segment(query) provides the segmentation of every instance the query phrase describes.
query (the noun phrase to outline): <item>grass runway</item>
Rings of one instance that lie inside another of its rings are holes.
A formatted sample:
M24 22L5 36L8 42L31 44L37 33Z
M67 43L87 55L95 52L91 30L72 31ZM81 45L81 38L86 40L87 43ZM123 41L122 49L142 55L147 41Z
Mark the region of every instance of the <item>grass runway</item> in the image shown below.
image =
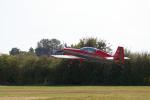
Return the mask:
M0 100L150 100L150 86L0 86Z

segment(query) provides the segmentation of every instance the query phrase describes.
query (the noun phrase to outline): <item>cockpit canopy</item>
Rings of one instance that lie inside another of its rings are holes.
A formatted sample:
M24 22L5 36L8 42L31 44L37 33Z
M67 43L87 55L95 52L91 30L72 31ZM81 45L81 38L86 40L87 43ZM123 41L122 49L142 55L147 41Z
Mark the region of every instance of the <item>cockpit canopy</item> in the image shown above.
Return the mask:
M97 49L93 47L84 47L79 50L85 51L91 53L95 53Z

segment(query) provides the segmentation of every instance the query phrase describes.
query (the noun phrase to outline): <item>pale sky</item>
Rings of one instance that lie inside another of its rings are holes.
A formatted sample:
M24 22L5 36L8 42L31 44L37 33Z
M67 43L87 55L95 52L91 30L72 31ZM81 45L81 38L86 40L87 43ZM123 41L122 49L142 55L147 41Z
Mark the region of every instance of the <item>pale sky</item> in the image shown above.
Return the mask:
M32 46L34 49L36 46L38 41L39 41L43 38L56 38L68 44L73 44L78 42L80 38L86 37L90 37L90 36L105 40L112 45L112 49L116 49L118 45L123 46L133 52L143 52L147 51L150 52L150 0L0 0L0 52L4 53L8 53L12 47L17 47L22 50L28 50Z

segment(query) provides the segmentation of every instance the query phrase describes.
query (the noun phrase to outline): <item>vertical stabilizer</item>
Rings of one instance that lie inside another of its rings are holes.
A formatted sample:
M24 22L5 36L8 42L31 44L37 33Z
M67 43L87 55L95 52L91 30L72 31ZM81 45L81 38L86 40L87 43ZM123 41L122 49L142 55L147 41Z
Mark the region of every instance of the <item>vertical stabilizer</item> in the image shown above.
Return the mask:
M114 55L114 61L117 63L124 64L124 48L119 46L116 51Z

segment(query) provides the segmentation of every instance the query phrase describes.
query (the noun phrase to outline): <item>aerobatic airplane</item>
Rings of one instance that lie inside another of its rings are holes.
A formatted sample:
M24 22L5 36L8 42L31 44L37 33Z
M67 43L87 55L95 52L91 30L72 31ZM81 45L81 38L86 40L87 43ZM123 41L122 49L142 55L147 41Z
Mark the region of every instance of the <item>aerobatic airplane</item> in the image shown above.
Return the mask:
M79 60L82 61L86 60L89 61L95 61L99 62L104 61L113 61L120 64L124 64L124 60L126 59L130 59L128 57L124 57L124 48L119 46L116 51L114 55L108 54L107 52L100 50L96 48L90 47L84 47L80 49L70 48L64 48L61 50L65 53L62 55L50 55L53 57L58 58L73 59Z

